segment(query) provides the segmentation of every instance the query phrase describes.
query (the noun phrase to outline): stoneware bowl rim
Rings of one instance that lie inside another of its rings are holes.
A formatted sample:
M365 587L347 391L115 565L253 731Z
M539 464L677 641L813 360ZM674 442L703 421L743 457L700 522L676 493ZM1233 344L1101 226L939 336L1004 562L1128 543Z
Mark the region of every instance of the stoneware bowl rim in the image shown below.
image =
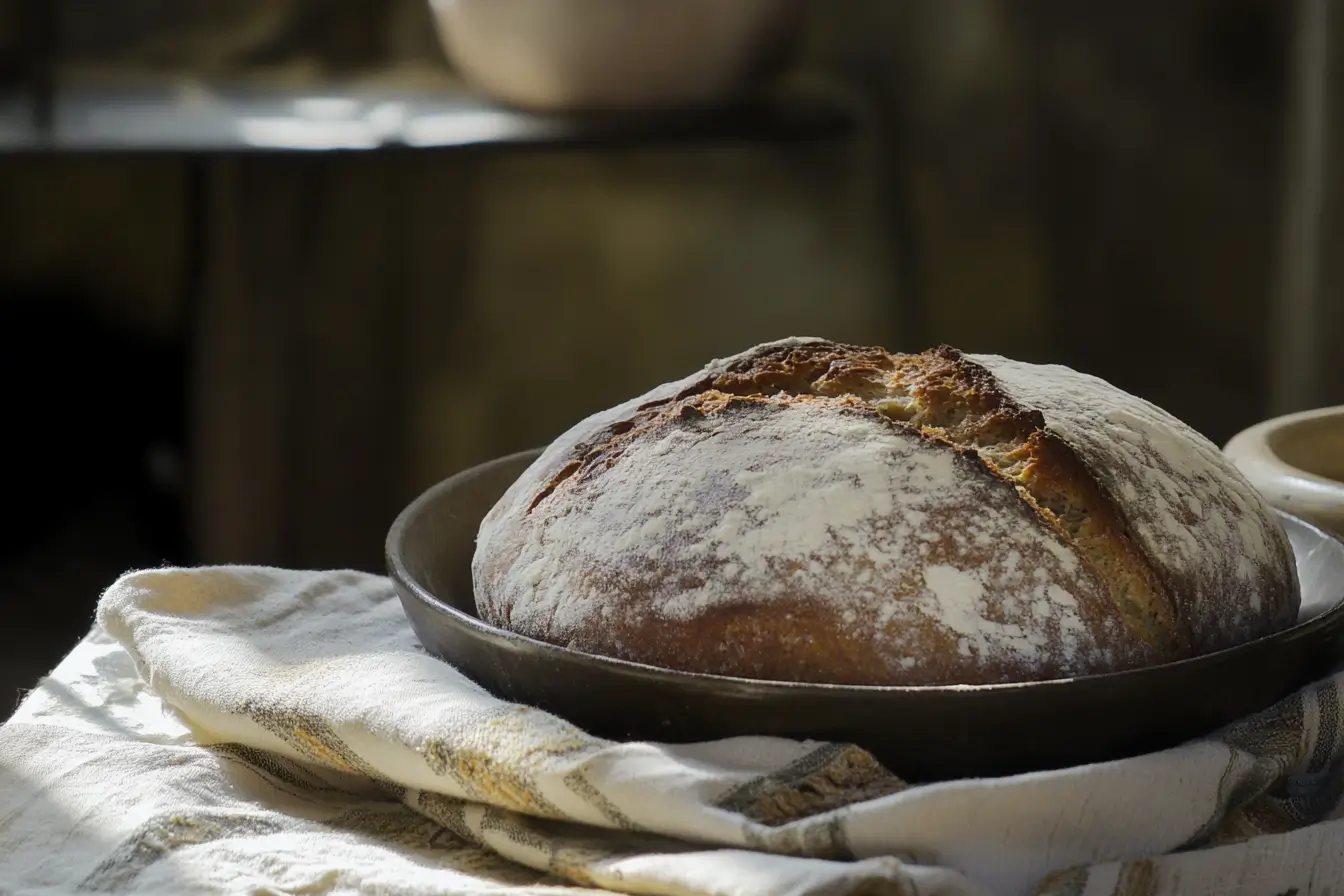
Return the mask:
M1332 446L1326 444L1336 439L1344 446L1344 404L1297 412L1264 420L1236 434L1224 447L1224 453L1270 504L1344 538L1344 478L1344 459L1344 451L1340 452L1339 467L1321 469L1309 463L1323 452L1329 453Z
M1344 404L1312 409L1279 416L1262 421L1236 434L1227 444L1227 452L1235 454L1249 444L1258 444L1263 446L1283 468L1306 479L1337 488L1344 494L1344 480L1333 478L1295 463L1284 457L1283 452L1284 439L1301 432L1325 428L1322 424L1335 424L1344 434Z

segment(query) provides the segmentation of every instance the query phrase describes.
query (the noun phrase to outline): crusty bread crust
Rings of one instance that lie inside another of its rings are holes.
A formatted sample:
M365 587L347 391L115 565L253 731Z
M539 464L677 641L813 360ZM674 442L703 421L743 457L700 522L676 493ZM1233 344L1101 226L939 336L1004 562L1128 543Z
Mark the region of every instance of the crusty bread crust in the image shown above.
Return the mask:
M554 442L506 493L482 522L473 571L479 613L489 622L554 644L668 668L773 680L910 685L1026 681L1125 669L1202 653L1282 629L1297 618L1298 594L1292 549L1268 507L1210 443L1149 403L1074 371L940 349L908 356L814 339L794 339L761 345L583 421Z

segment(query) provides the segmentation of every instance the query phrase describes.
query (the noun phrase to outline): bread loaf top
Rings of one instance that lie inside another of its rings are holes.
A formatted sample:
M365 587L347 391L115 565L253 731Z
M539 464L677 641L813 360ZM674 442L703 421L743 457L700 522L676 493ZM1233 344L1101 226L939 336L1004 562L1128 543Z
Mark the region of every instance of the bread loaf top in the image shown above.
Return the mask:
M479 613L489 622L545 641L658 666L755 678L859 684L936 684L1022 681L1124 669L1228 646L1292 624L1298 611L1295 569L1286 536L1268 508L1214 447L1172 416L1101 381L1061 367L1031 365L943 348L913 356L807 338L761 345L583 421L554 442L509 490L482 523L473 569Z

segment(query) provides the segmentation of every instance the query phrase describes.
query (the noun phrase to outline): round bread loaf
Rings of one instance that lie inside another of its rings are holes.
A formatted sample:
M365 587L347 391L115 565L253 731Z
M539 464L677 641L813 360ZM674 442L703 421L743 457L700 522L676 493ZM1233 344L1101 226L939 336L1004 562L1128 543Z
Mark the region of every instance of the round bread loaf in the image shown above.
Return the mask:
M479 614L491 624L546 642L659 667L757 679L876 685L981 684L1038 680L1123 670L1205 653L1269 634L1295 623L1300 600L1291 544L1268 506L1214 445L1164 411L1097 378L1064 367L1035 365L945 348L903 355L813 338L763 344L583 421L555 441L503 496L481 524L472 570Z

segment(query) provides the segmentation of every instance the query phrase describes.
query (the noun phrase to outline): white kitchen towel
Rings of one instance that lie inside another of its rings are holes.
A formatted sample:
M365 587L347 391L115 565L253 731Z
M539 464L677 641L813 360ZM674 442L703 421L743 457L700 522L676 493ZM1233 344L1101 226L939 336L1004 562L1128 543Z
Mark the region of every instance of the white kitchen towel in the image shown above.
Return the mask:
M1145 894L1300 896L1344 892L1344 674L1329 678L1208 739L1152 755L1056 772L909 787L860 750L843 745L749 738L681 746L603 741L539 711L499 701L418 648L388 579L352 572L295 572L262 567L146 570L123 577L103 595L95 629L0 729L0 894L191 893L395 894L592 892L601 889L650 894Z

